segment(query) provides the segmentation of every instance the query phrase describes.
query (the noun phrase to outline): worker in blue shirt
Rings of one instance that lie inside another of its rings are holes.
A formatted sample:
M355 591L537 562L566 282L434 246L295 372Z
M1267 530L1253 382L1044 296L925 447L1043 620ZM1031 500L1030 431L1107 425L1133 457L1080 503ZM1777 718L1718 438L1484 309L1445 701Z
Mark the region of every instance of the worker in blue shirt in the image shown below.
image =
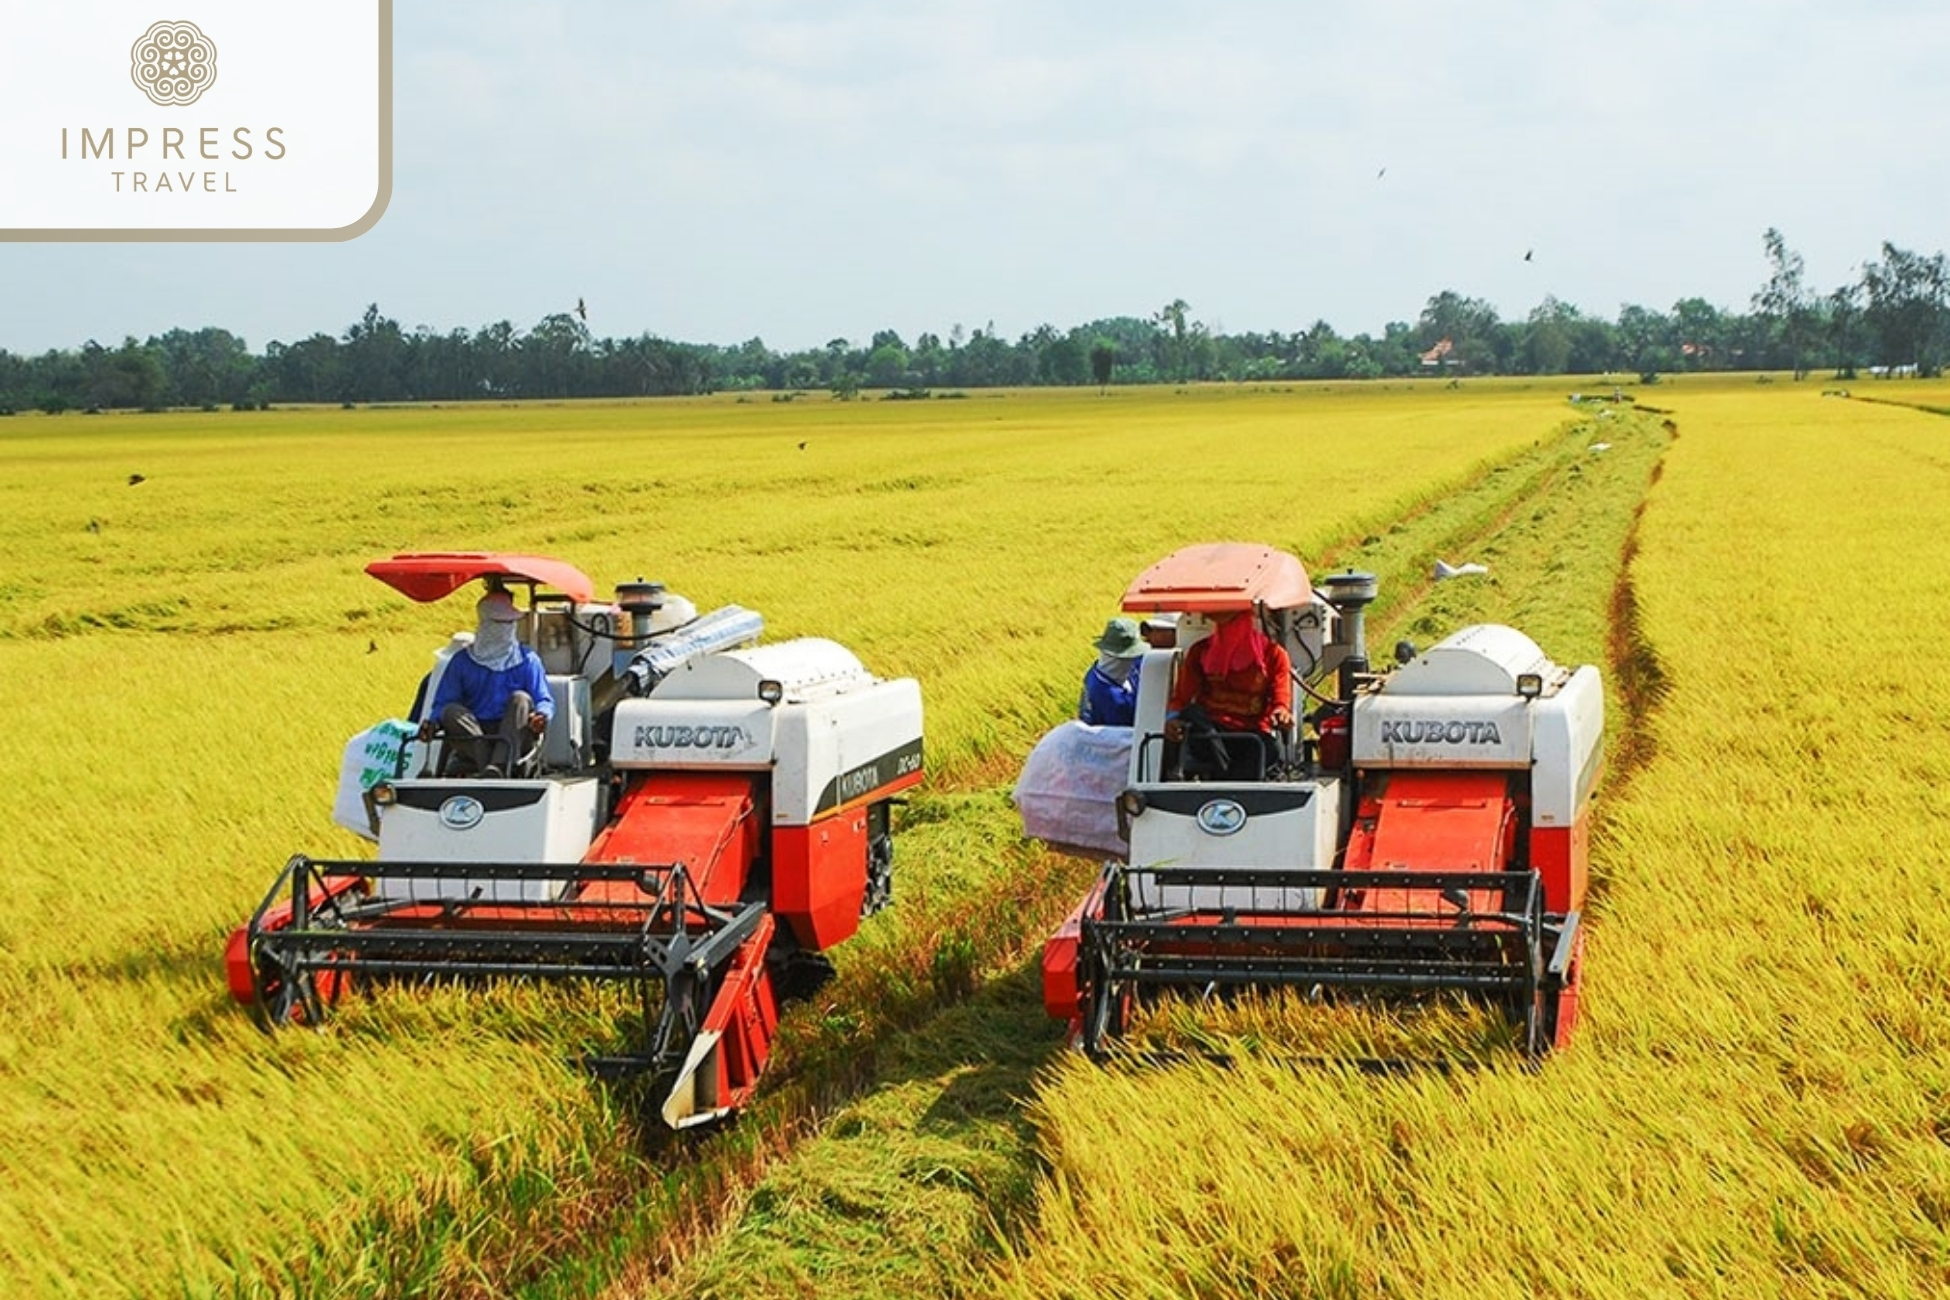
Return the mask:
M438 734L445 738L453 762L463 769L492 778L519 770L552 717L553 703L541 658L516 638L521 612L506 591L491 591L476 604L478 626L471 646L450 658L419 730L422 740Z
M1099 652L1098 661L1085 673L1077 718L1087 724L1105 726L1131 726L1134 722L1141 657L1147 648L1134 619L1112 618L1094 644Z

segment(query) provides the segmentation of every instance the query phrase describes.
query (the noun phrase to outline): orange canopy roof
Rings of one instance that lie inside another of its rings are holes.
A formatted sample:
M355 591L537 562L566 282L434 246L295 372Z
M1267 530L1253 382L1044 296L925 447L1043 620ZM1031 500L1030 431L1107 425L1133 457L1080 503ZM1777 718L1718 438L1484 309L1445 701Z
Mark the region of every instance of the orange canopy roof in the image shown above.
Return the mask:
M1291 555L1260 543L1205 543L1183 548L1146 568L1125 591L1122 608L1131 612L1175 611L1204 613L1248 610L1259 604L1274 609L1304 606L1311 598L1312 586L1300 561Z
M571 564L550 558L507 553L457 552L453 553L404 553L368 564L366 571L410 598L423 603L440 600L475 579L493 576L550 587L581 603L593 599L594 582Z

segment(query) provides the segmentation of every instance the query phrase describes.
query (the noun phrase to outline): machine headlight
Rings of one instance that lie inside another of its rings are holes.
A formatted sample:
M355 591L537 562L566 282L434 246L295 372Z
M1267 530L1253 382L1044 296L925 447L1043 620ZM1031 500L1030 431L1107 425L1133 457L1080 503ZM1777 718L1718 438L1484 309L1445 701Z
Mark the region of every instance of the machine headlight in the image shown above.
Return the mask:
M1540 673L1520 673L1516 679L1516 694L1526 700L1534 700L1543 694L1543 678Z
M396 791L391 783L382 781L372 787L369 793L373 803L378 806L390 806L395 804L397 796Z
M758 698L769 706L775 706L783 700L784 688L781 681L770 679L766 679L759 682L757 688Z

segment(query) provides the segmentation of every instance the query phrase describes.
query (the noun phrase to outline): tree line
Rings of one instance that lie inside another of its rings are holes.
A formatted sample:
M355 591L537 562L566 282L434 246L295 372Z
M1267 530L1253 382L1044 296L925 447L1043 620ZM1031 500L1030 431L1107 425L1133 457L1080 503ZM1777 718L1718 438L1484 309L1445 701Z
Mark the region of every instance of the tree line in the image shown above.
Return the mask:
M1921 254L1886 243L1855 280L1825 292L1807 283L1802 260L1772 228L1762 238L1769 276L1742 312L1685 297L1666 311L1628 303L1610 321L1549 296L1520 320L1506 320L1486 301L1445 289L1428 299L1416 322L1392 321L1378 334L1341 335L1324 319L1296 331L1226 333L1206 326L1180 298L1148 316L1115 316L1062 330L1046 324L1011 341L989 325L906 339L889 329L860 344L838 337L820 348L778 352L757 338L732 346L678 342L649 334L621 339L593 337L578 312L551 313L524 332L506 320L474 330L404 329L373 304L339 336L322 333L253 353L243 339L221 328L177 329L147 339L18 357L0 349L0 411L257 407L279 404L690 395L719 391L824 389L846 398L870 388L905 396L974 387L1382 378L1388 376L1631 373L1645 380L1692 370L1830 370L1847 380L1866 368L1882 374L1939 375L1950 350L1950 264L1943 253Z

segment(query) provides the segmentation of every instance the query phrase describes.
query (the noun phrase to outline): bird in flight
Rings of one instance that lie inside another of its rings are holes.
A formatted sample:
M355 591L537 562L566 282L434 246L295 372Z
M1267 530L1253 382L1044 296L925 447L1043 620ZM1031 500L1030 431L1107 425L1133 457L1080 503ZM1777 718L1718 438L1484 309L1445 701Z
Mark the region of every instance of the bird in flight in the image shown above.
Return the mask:
M1377 181L1385 176L1387 168L1384 166L1377 171L1376 177Z
M1531 262L1534 250L1527 250L1523 258L1524 261Z
M586 323L587 315L585 302L583 298L579 296L575 310L579 317Z

